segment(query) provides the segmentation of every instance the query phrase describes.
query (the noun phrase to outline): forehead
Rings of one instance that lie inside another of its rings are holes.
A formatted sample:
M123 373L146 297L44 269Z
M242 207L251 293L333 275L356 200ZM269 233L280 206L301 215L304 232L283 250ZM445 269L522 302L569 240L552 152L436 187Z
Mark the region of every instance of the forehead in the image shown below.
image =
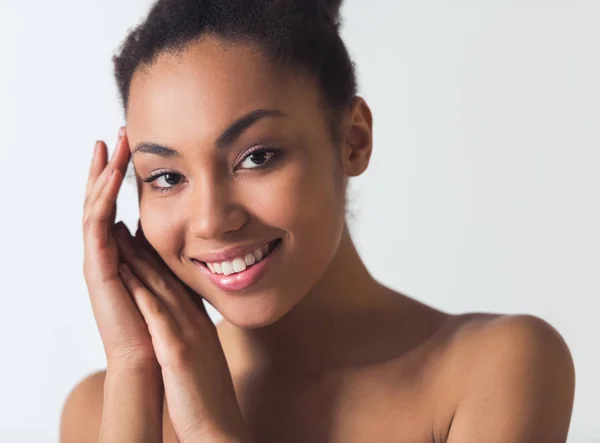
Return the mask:
M168 128L170 133L198 133L199 128L207 133L216 132L240 116L256 109L279 109L290 115L314 115L314 107L319 105L316 85L306 76L277 68L256 46L248 44L226 44L217 38L206 37L187 46L180 54L161 53L151 66L136 71L132 79L127 114L128 133L133 134L141 130L146 135ZM304 112L312 107L311 112Z

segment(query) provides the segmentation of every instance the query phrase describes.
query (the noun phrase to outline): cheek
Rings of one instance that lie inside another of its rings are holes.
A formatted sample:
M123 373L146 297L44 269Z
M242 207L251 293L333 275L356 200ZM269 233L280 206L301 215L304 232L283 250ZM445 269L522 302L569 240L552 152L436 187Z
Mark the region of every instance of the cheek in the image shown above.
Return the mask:
M171 258L173 251L178 250L178 246L177 242L179 237L180 227L183 226L183 221L180 211L174 211L169 207L154 201L146 201L142 198L140 201L140 220L146 237L153 247L165 261ZM168 199L162 199L166 202Z
M261 179L253 178L244 182L238 191L239 203L244 206L250 217L267 226L287 233L291 248L294 252L293 259L303 266L322 266L322 261L327 261L335 251L343 229L344 217L344 197L341 193L335 168L329 162L306 159L293 162ZM186 211L174 208L183 202L177 197L156 198L140 195L140 217L145 235L150 243L168 265L178 266L170 261L178 261L177 253L185 240L185 229L187 225Z
M243 204L251 214L260 219L264 223L283 230L288 231L292 234L297 230L314 224L325 225L343 213L343 196L338 192L339 186L336 182L335 170L325 161L316 162L303 159L289 164L277 171L272 172L263 180L256 180L248 181L243 187Z
M269 184L257 182L255 186L249 187L244 201L252 202L250 210L265 223L280 230L287 232L291 255L296 270L300 268L310 273L318 273L325 268L337 250L344 226L344 197L335 168L329 162L322 161L298 162L290 165L269 177Z

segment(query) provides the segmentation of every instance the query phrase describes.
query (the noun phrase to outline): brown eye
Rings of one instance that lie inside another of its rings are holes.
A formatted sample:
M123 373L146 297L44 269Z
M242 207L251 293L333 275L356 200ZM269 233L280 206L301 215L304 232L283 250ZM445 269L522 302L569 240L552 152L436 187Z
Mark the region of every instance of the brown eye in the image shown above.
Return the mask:
M253 169L258 168L262 166L268 162L276 153L274 150L266 149L258 150L253 152L246 156L244 160L240 163L240 167L247 169Z
M166 191L170 190L176 186L180 183L183 177L179 174L171 172L161 172L147 178L142 181L146 182L151 184L152 188L161 191Z

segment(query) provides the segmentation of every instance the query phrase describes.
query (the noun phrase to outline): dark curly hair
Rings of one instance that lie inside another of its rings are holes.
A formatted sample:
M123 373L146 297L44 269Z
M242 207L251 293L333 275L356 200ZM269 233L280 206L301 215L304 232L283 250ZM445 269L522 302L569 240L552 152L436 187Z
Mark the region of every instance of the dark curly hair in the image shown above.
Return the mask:
M297 70L310 75L317 80L331 129L331 137L337 142L340 119L344 110L351 104L357 89L355 67L339 34L340 21L339 10L342 0L158 0L152 6L144 21L130 31L119 49L119 53L113 56L114 72L123 109L126 117L131 80L136 69L151 66L161 52L177 54L184 50L186 46L206 34L218 36L227 42L258 44L278 67Z

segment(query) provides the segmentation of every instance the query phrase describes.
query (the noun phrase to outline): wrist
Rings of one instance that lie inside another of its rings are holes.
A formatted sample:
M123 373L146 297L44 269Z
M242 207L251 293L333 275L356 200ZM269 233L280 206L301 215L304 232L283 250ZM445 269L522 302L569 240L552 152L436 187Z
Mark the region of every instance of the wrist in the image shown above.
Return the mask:
M206 435L202 438L197 440L198 442L207 443L252 443L252 441L246 434L242 435L229 433L219 432L214 432Z
M196 432L190 433L186 436L177 436L182 439L178 441L182 443L253 443L249 430L245 423L232 426L217 425L217 423L213 423L212 425L206 427L202 430L198 429Z
M107 362L107 377L110 375L137 377L135 376L155 378L162 378L161 368L157 360L144 360L114 359Z
M160 372L156 372L151 366L135 366L110 363L107 368L104 384L102 415L99 442L121 442L125 438L129 441L142 441L150 443L162 441L163 399L164 395Z

